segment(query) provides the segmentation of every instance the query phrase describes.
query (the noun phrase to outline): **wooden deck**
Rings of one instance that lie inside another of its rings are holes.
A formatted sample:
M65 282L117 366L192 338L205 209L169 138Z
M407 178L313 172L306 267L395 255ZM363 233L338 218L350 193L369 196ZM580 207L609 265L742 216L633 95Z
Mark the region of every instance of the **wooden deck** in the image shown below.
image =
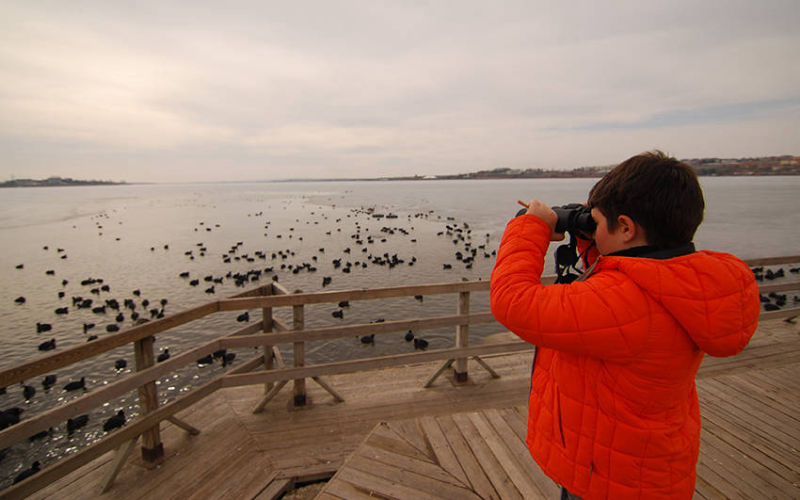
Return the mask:
M203 431L196 437L171 424L162 424L167 460L154 470L148 470L135 452L117 478L111 493L101 496L97 490L113 454L107 454L34 494L31 498L259 498L276 498L296 482L332 477L319 498L358 498L372 496L396 498L556 498L557 488L531 460L523 444L531 353L484 358L502 377L494 380L476 363L470 361L470 381L462 386L443 376L429 390L421 387L441 363L431 363L330 377L326 379L347 401L338 404L321 388L309 381L310 408L292 409L287 403L292 393L288 387L259 414L250 412L263 393L263 388L254 386L223 389L177 416ZM800 326L779 321L764 322L746 351L733 358L707 358L697 378L704 424L695 498L800 498Z

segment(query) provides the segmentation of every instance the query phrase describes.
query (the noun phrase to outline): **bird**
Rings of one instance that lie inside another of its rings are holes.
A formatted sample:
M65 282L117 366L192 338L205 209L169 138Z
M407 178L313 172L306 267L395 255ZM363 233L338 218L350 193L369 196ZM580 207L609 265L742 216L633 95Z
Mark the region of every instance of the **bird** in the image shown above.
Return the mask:
M332 312L332 316L338 318L343 319L343 310L337 310Z
M127 361L121 358L116 360L114 366L116 371L117 370L121 370L127 367Z
M374 338L375 334L369 334L371 335L366 335L361 337L360 339L361 343L368 344L373 344L374 342Z
M105 432L109 432L124 425L126 420L125 419L124 410L119 410L116 415L113 416L106 420L103 425L103 429Z
M415 349L421 349L423 350L427 348L429 344L427 340L420 338L414 338L413 340Z
M115 324L110 324L106 326L106 328L107 332L111 333L120 331L119 330L119 326Z
M225 354L222 358L223 367L227 366L228 364L232 363L236 356L236 353L225 353Z
M24 385L23 388L23 395L25 400L28 401L33 398L36 392L36 389L32 386L28 385Z
M56 346L56 342L54 338L53 339L41 343L37 348L41 351L46 351L55 349Z
M6 410L0 410L0 430L5 429L10 426L19 423L20 419L20 416L23 411L20 407L13 407Z
M202 357L197 360L197 364L202 365L210 364L213 363L213 357L210 353L209 355Z
M72 391L80 389L85 389L85 377L81 377L80 381L72 381L66 384L63 389L66 391Z
M157 362L162 362L170 358L169 349L165 347L164 351L157 356Z
M16 484L26 479L40 471L40 461L34 461L30 468L23 471L16 476L13 481L13 484Z
M238 321L236 322L249 322L249 313L250 312L246 311L245 312L237 316L236 320Z
M408 331L405 335L405 337L404 337L407 342L414 340L414 335L412 331L413 330L408 330Z
M89 418L88 414L84 414L76 417L74 419L68 418L66 426L68 434L72 434L76 430L85 426L88 422Z
M49 331L52 329L52 325L47 323L42 323L36 322L36 327L37 333L41 333Z
M51 387L55 384L57 380L57 376L53 374L45 376L45 377L42 381L42 385L45 390L49 389Z
M19 304L23 304L26 302L26 298L24 296L20 296L15 299L15 303Z

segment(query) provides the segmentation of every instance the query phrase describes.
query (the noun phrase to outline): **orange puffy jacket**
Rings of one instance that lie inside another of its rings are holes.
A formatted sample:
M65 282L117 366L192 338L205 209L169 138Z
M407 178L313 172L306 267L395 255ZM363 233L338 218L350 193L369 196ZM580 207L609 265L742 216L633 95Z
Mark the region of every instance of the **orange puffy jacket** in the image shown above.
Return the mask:
M701 422L694 378L704 355L731 356L745 348L755 330L761 306L753 273L741 260L729 254L701 251L665 260L631 257L601 256L588 279L570 284L543 286L540 281L551 230L547 224L531 214L514 218L506 228L491 279L491 309L495 318L522 339L537 346L531 378L527 443L533 457L550 478L582 498L637 498L656 499L691 498L694 492Z

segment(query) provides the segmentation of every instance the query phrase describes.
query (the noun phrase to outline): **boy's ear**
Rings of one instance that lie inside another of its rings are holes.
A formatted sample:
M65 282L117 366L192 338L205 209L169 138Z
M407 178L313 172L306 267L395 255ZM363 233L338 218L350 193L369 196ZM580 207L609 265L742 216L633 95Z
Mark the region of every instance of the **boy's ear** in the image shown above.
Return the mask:
M634 243L638 243L642 241L647 241L642 227L635 222L634 222L632 218L626 215L619 215L617 219L617 229L620 233L623 243L627 244Z

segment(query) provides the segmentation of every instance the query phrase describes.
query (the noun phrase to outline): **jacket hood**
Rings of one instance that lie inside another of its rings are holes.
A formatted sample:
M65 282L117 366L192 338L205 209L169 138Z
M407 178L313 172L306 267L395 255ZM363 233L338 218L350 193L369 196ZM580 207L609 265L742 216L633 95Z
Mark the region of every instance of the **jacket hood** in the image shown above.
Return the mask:
M599 258L598 269L615 269L625 274L673 316L701 350L713 356L731 356L744 349L756 329L761 307L753 272L745 263L733 255L709 251L701 251L665 260L645 258L607 256Z

